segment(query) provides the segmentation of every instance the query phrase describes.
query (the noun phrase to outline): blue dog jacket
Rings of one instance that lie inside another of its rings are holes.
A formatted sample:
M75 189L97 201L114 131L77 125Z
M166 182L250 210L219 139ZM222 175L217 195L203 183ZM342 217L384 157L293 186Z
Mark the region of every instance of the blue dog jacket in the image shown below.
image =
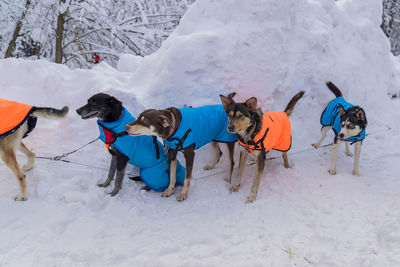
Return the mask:
M323 112L321 116L320 121L322 126L332 126L332 128L337 136L340 132L341 128L340 111L340 106L342 106L344 110L348 110L349 108L353 107L353 105L347 102L344 98L340 96L332 100L327 106ZM358 141L362 141L365 137L365 129L364 129L356 136L352 136L346 139L345 140L353 143Z
M167 140L166 143L168 147L174 150L182 150L194 144L196 149L197 149L213 141L222 142L236 142L237 140L236 134L230 133L227 131L228 119L222 105L207 105L201 107L193 108L187 107L183 108L179 108L182 116L180 124L178 128Z
M161 153L157 159L157 153L153 139L151 136L133 136L125 135L117 137L110 142L110 132L117 135L125 132L125 125L136 120L124 107L123 114L119 120L112 122L97 121L100 133L100 139L107 144L111 143L117 150L129 158L129 163L139 168L141 177L145 184L153 190L158 192L163 191L168 187L170 179L169 178L169 167L168 156L162 153L163 149L162 144L157 141L158 149ZM182 186L185 178L185 169L178 161L177 164L176 179L178 185Z

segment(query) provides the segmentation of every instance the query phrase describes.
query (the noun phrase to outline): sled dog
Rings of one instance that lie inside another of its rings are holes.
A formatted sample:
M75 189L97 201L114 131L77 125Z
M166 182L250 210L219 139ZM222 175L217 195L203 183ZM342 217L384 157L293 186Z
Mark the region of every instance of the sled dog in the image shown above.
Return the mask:
M224 109L228 117L229 123L227 128L229 132L236 133L239 141L240 149L240 158L237 176L230 189L231 192L238 192L248 153L254 154L256 160L257 170L255 174L251 191L246 203L251 203L256 200L257 195L260 182L263 172L265 164L266 153L271 149L282 151L284 164L285 168L289 168L287 153L291 146L291 126L289 118L297 101L303 96L304 91L301 91L292 98L283 112L267 112L263 114L257 106L257 100L254 96L243 103L237 103L231 98L220 95L221 101Z
M5 164L6 164L16 177L20 187L20 193L14 197L14 200L19 201L27 200L26 185L26 177L25 172L30 170L34 167L35 157L35 153L29 150L22 141L36 126L37 118L56 119L62 119L67 115L69 108L66 106L60 110L46 107L37 107L4 99L0 99L0 155ZM17 161L15 151L19 149L28 157L28 161L21 169Z
M333 150L331 163L328 172L334 176L336 173L336 166L338 151L341 142L345 142L345 147L346 149L345 154L351 158L353 155L350 151L349 144L354 144L354 164L352 174L359 176L359 160L362 143L366 135L366 131L367 121L365 112L361 107L350 104L343 98L342 93L331 81L326 80L326 85L336 97L330 102L322 113L320 121L322 126L321 131L321 137L316 143L312 144L315 148L319 147L321 143L325 138L328 131L332 129L335 133Z
M177 198L178 201L186 200L191 180L195 154L195 150L211 142L214 153L214 157L210 165L204 167L205 170L213 169L219 161L222 154L218 142L222 142L227 143L229 154L230 164L228 176L225 180L230 181L233 169L234 161L234 145L237 140L236 135L227 132L227 127L228 121L222 105L209 105L200 107L190 107L178 108L172 107L161 110L150 109L144 111L139 115L138 120L127 125L126 128L129 134L134 136L141 135L149 135L158 136L163 139L168 150L170 169L170 182L169 186L163 193L163 197L169 197L174 193L175 185L175 180L176 158L178 151L182 151L186 162L186 174L183 187ZM233 98L233 95L228 96Z
M128 162L140 169L140 179L151 189L157 192L165 190L169 184L169 180L168 165L166 168L164 163L167 159L162 150L162 145L155 137L145 136L135 137L129 136L125 130L125 125L136 120L123 106L119 100L112 96L102 93L94 95L88 99L87 104L76 110L82 119L98 118L97 122L100 133L100 139L106 144L106 148L112 156L108 176L105 182L97 185L100 187L105 187L109 186L115 175L115 183L114 188L110 194L114 196L120 191ZM177 180L178 184L183 185L184 175L185 169L178 163L177 168ZM131 180L137 181L139 177L135 177Z

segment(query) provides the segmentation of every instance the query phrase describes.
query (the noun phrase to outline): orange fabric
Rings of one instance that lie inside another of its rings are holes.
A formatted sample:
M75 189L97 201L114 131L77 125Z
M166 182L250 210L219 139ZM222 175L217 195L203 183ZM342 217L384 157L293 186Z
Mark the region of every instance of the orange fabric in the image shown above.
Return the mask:
M263 114L262 119L262 127L255 137L253 141L255 144L259 141L265 136L264 140L262 142L264 146L264 151L267 152L272 149L282 151L284 152L290 149L291 145L291 126L289 118L285 112L268 112ZM261 150L262 148L261 142L256 145L249 144L248 149L252 154L254 150ZM246 145L239 140L239 144L243 146L247 146Z
M0 134L3 134L13 129L21 124L27 116L33 107L33 106L3 99L0 99Z

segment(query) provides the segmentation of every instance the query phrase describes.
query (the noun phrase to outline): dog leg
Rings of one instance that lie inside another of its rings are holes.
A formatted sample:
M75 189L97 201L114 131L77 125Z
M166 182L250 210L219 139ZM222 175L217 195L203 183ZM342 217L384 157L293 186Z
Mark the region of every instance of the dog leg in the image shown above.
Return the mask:
M290 168L287 155L287 152L283 152L282 157L283 157L284 165L285 168Z
M227 145L229 153L229 163L230 163L228 175L224 180L228 182L229 183L231 183L232 173L233 173L234 161L234 155L235 143L233 142L229 143L227 143Z
M122 186L122 182L126 171L127 164L129 160L130 159L118 151L116 151L116 170L117 168L116 174L115 183L113 191L109 194L112 196L115 196L120 190Z
M245 165L247 161L248 153L245 149L246 148L241 147L240 156L239 167L236 178L234 181L234 182L230 189L230 192L238 192L240 185L240 183L244 169Z
M346 150L345 152L346 156L351 157L353 156L353 152L352 154L349 148L349 142L345 142L345 146Z
M109 185L114 178L117 166L117 156L113 155L111 161L109 170L107 178L105 182L104 183L96 184L100 187L105 187L109 186Z
M1 157L5 164L9 167L16 177L19 184L21 193L20 194L15 196L14 199L16 201L23 201L27 199L26 194L26 177L25 175L19 166L15 156L15 152L14 152L13 148L2 148L2 150L0 150Z
M211 145L213 149L214 153L214 158L211 164L205 166L204 169L205 170L209 170L214 169L217 164L221 158L222 152L220 148L218 143L216 142L211 142Z
M354 160L354 165L352 173L353 175L360 176L359 169L359 160L361 149L362 143L360 142L356 142L354 145L354 151L355 155Z
M176 179L177 159L177 151L173 150L168 150L169 159L170 169L170 182L168 188L162 193L162 197L167 197L171 196L174 192L175 187L176 183Z
M31 151L21 142L20 145L20 149L28 158L28 162L23 166L23 170L26 171L28 171L32 169L34 165L35 161L35 156L37 155Z
M177 198L178 201L182 201L186 199L187 198L188 190L190 186L191 176L192 176L192 172L194 161L195 154L194 150L194 146L192 145L192 146L187 148L183 151L186 163L186 174L184 182L184 185L181 192L180 193Z
M253 152L257 157L256 163L257 167L257 170L254 178L252 187L250 195L247 199L246 204L251 203L256 200L257 195L259 186L264 169L265 165L265 161L263 155L260 151L255 151Z
M320 139L315 143L311 145L314 147L318 149L321 143L325 138L327 134L327 132L331 129L333 128L330 126L323 126L321 129L321 135Z
M336 138L338 137L335 137L335 141L333 147L332 158L330 167L328 171L331 175L335 175L336 173L336 165L338 153L338 151L341 141Z

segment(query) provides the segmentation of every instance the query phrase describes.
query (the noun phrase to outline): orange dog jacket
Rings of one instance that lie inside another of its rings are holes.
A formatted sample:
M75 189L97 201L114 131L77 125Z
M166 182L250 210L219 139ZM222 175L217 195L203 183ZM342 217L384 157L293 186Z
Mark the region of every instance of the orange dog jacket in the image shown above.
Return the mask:
M253 150L261 150L265 152L265 153L272 149L277 150L284 152L288 151L291 146L291 124L289 118L285 112L267 112L262 115L262 126L261 130L257 133L253 140L245 144L239 137L239 144L247 148L249 152L253 154Z

